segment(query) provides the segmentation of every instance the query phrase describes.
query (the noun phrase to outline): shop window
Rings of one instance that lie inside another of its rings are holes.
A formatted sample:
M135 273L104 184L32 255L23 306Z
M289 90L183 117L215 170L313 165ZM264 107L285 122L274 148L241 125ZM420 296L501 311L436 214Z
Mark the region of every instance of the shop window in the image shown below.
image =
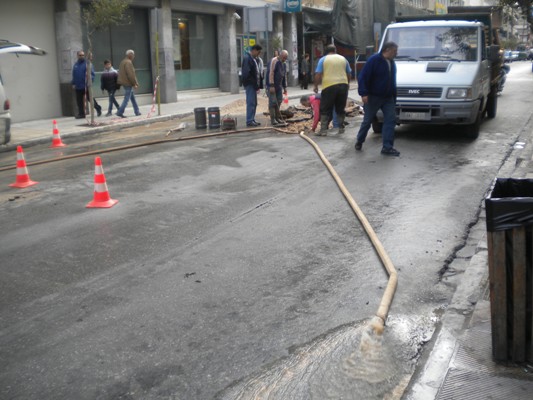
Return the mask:
M173 12L172 17L172 25L174 52L174 66L176 77L176 84L177 90L198 89L205 88L218 87L217 48L216 23L216 17L207 15L197 14L188 14Z
M127 10L131 23L126 25L112 26L107 29L100 30L94 33L91 38L93 46L93 61L96 74L94 85L98 90L94 94L100 94L100 76L103 70L103 61L107 59L111 60L114 68L118 70L120 62L124 59L126 50L131 49L135 51L134 65L139 86L135 93L152 93L152 77L151 66L148 19L148 10L142 9L131 8ZM82 22L83 32L83 40L84 50L88 49L85 24ZM118 92L123 95L123 88ZM83 3L82 8L88 7Z

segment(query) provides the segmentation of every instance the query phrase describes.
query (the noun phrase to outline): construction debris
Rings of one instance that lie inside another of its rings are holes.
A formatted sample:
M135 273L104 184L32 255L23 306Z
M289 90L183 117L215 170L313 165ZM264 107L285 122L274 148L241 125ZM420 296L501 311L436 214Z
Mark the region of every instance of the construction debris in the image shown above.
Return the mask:
M188 124L186 122L182 122L175 128L173 128L168 131L165 136L169 136L172 133L178 132L182 131L187 128Z
M284 121L289 125L283 128L284 132L297 134L302 131L309 132L311 129L313 121L313 113L311 108L306 108L298 104L289 106L282 104L280 111ZM220 114L223 115L221 127L224 131L232 128L236 129L237 119L233 116L245 114L246 106L246 99L244 98L228 104L220 109ZM361 103L349 98L345 110L347 117L355 117L363 114L363 108ZM263 94L258 96L257 113L269 117L268 106L268 97ZM187 123L182 122L175 128L170 129L166 134L166 137L173 133L182 131L188 127ZM268 123L265 128L269 126Z

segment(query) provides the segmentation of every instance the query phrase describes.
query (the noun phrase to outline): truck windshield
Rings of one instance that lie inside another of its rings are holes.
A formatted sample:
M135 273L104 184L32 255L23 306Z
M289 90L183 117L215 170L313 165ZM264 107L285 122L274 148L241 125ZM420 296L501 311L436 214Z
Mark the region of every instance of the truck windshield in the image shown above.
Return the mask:
M464 61L477 61L478 57L478 39L476 27L402 27L388 30L384 41L392 41L398 44L398 49L397 60L441 60Z

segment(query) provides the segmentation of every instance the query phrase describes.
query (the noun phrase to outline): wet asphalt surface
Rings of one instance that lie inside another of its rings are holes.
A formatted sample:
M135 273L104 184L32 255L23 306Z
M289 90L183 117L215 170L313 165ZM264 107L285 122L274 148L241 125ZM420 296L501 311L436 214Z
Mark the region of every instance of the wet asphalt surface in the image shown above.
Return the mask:
M421 346L430 338L438 318L438 310L445 307L455 288L440 276L463 245L471 223L476 220L482 200L503 161L509 157L531 115L531 64L522 66L513 66L500 100L497 119L484 121L478 140L468 140L457 128L398 127L396 146L403 154L398 159L380 156L380 135L370 134L362 152L355 153L353 146L358 119L351 119L346 135L315 138L370 222L399 272L399 283L383 338L365 338L365 325L377 309L388 278L362 228L310 145L296 135L283 135L267 131L141 147L125 151L101 154L110 194L120 202L111 209L85 209L93 195L94 156L34 166L29 173L40 184L20 191L8 187L14 180L14 171L0 172L0 250L2 279L0 283L0 398L156 399L265 398L267 393L274 398L380 398L397 393L413 371ZM108 136L72 145L81 151L126 141L136 133L118 132L119 138ZM26 152L26 160L47 158L54 151L39 145ZM0 164L7 165L14 153L0 154ZM157 126L139 129L159 131Z

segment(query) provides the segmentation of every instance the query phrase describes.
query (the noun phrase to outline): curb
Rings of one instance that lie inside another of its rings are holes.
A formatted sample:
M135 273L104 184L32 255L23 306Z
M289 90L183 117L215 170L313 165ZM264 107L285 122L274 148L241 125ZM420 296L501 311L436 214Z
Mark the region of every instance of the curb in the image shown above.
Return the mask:
M127 128L152 124L153 123L162 122L178 118L184 118L193 115L193 112L186 112L184 113L170 114L158 116L131 121L123 121L125 122L110 125L98 126L90 127L92 126L86 126L80 127L77 131L73 132L62 133L60 137L65 138L79 137L93 134L104 133L112 131L116 131ZM38 137L40 138L29 139L22 142L15 143L10 143L6 145L0 146L0 152L5 152L17 150L17 146L29 147L41 144L45 144L50 142L50 137Z

